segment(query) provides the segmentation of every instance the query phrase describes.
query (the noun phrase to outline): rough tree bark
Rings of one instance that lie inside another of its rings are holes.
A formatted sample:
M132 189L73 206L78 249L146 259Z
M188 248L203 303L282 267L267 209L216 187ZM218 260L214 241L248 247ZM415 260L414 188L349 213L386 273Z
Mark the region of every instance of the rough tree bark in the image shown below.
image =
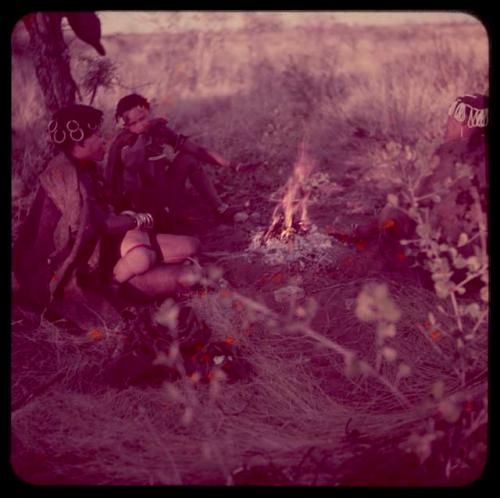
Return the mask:
M26 16L23 21L30 36L30 44L37 78L43 93L46 107L50 113L54 113L60 108L74 103L77 90L77 86L71 74L68 48L64 40L61 27L61 21L63 13L33 13Z

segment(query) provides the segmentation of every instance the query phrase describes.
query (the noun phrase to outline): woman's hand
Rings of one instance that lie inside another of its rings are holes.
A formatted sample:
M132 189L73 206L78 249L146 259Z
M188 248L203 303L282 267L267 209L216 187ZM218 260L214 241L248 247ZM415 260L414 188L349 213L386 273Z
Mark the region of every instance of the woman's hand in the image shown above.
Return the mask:
M233 166L232 162L226 159L219 154L211 151L207 151L219 164L220 166L229 168Z
M154 220L153 216L149 213L135 213L137 212L127 210L122 212L121 215L126 215L132 217L136 222L136 226L138 230L146 231L152 229L154 225Z

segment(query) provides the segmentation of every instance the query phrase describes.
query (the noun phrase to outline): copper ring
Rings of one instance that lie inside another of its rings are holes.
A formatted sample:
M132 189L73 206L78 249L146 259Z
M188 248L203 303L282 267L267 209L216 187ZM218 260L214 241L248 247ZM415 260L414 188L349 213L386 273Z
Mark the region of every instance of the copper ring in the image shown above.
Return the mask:
M56 120L51 120L48 124L47 128L49 133L53 133L57 130L58 124Z
M63 143L66 139L66 132L63 130L57 130L53 133L52 137L53 141L57 144L59 144ZM58 133L62 133L62 139L58 140L57 137Z
M69 132L73 132L77 131L80 127L80 124L75 120L70 120L66 123L66 127ZM73 124L73 123L76 125L75 127ZM70 125L72 126L74 127L70 127Z
M83 140L85 138L83 130L80 128L76 129L78 130L70 131L70 138L75 142L79 142ZM75 131L76 132L80 132L80 136L78 139L74 138Z

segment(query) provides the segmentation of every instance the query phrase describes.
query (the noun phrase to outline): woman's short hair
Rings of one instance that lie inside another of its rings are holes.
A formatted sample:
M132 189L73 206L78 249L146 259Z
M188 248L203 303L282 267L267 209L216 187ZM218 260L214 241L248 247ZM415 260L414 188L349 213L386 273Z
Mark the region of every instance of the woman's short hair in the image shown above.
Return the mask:
M118 119L122 117L124 113L136 107L144 107L149 110L150 108L150 104L148 100L144 97L138 94L134 93L126 96L120 99L117 105L115 115L115 120L118 121Z
M52 117L47 127L50 141L58 147L66 150L71 148L75 145L81 143L99 129L102 123L103 117L102 111L90 106L77 104L73 104L60 109Z

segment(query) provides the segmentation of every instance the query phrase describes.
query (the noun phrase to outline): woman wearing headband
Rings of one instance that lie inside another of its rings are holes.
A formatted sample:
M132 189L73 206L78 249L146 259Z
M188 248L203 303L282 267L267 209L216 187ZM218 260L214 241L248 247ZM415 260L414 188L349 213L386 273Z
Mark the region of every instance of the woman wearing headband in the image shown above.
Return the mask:
M433 231L441 231L440 241L456 247L461 233L470 233L470 223L467 214L473 201L473 196L477 192L483 211L487 211L487 189L488 185L487 152L488 96L476 94L467 94L457 98L449 108L444 135L444 141L435 151L435 167L431 174L422 179L415 192L417 196L426 198L422 205L429 208L429 224ZM404 255L400 240L415 238L415 222L398 208L386 205L377 218L357 228L354 236L365 240L377 239L381 255L387 267L395 269L406 267L412 262ZM464 257L471 256L467 252L473 249L471 244L459 248ZM463 175L461 164L471 168L470 175Z
M150 213L136 213L131 211L115 214L109 204L109 192L96 166L105 157L105 143L99 132L102 120L102 112L90 106L72 105L58 111L48 125L49 140L60 150L40 176L40 185L29 214L20 231L13 253L13 266L24 300L39 309L50 308L84 325L88 309L94 310L99 300L92 299L89 287L96 284L96 274L103 283L113 280L119 284L125 284L149 297L161 296L187 288L195 281L193 268L178 264L196 252L199 242L192 237L156 234L152 230L154 221Z

